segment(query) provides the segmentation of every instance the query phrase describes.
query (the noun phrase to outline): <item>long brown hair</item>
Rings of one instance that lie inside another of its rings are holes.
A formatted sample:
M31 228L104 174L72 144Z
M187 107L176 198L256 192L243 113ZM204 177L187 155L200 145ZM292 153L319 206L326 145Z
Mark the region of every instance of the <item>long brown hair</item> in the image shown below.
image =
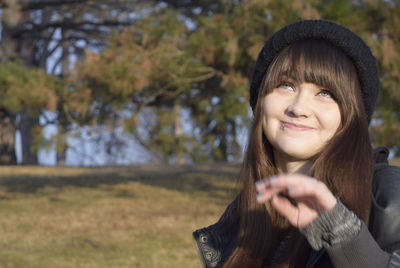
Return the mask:
M330 89L335 97L341 112L341 125L334 136L316 157L313 167L313 176L327 185L334 195L338 196L343 203L367 224L370 212L372 171L372 150L368 133L368 126L356 71L353 65L344 53L326 41L320 40L306 40L296 42L283 50L273 61L265 75L260 89L257 103L254 110L254 118L250 132L247 150L240 173L241 188L236 209L240 219L238 237L236 247L229 258L225 263L224 267L262 267L269 266L273 262L281 267L304 267L308 258L310 248L306 240L295 227L290 227L287 221L274 210L270 204L263 205L256 202L256 192L254 184L257 180L277 173L273 155L273 148L264 135L262 127L264 97L281 82L282 77L289 76L300 82L311 82Z

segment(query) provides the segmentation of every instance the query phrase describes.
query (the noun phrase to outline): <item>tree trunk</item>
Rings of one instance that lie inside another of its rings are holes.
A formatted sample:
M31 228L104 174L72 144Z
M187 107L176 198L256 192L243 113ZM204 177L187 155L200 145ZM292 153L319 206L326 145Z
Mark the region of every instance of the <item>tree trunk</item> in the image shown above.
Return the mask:
M183 135L182 127L181 116L182 108L180 103L176 102L175 102L173 107L174 115L174 133L175 137L178 142L176 149L176 159L178 164L183 164L185 163L184 152L183 147L184 145L182 141L182 133Z
M16 60L18 55L18 39L15 37L18 31L18 28L21 23L23 18L20 4L18 0L5 0L2 11L1 22L2 29L1 34L1 49L0 62L3 63ZM15 143L15 119L13 114L4 108L0 108L0 164L5 165L16 164Z
M57 152L57 166L65 166L66 164L66 159L67 147L64 147L61 152Z
M0 165L16 165L15 142L15 128L13 115L11 115L4 109L0 108Z
M17 38L15 38L17 31L18 26L21 24L22 18L22 12L20 4L18 0L5 0L4 7L2 11L2 15L1 24L2 28L1 37L1 61L2 63L6 62L13 61L17 58L17 44L18 46Z
M61 48L62 46L61 67L61 76L67 77L70 73L70 54L69 49L71 45L68 41L62 43ZM67 141L62 138L61 138L56 141L63 144L61 144L63 149L61 151L57 150L57 165L60 166L65 166L66 162L66 153L68 148L65 143ZM59 124L62 124L62 128L66 129L67 128L69 123L67 119L65 117L63 113L59 113ZM70 30L62 29L62 40L68 40L69 36L70 36L71 32Z
M23 110L20 114L19 131L20 129L21 134L22 160L22 164L27 165L34 165L38 163L37 153L32 151L33 129L38 125L38 121L37 118L30 116L26 110Z
M219 149L220 147L221 155L221 159L218 160L222 161L227 161L228 159L228 142L227 140L228 136L228 132L226 126L222 132L221 130L220 142Z
M65 166L66 162L66 157L68 146L66 139L66 135L65 131L66 131L68 125L68 121L66 117L64 111L63 113L61 108L60 106L57 110L62 112L58 112L58 122L57 139L57 143L56 147L57 147L56 153L57 151L56 160L57 166ZM61 103L58 105L61 106Z

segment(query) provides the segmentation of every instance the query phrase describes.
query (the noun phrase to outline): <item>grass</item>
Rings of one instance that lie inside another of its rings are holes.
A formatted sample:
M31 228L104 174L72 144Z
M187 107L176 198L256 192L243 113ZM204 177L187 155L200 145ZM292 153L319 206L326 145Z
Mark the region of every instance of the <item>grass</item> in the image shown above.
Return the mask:
M44 268L51 267L201 267L191 234L195 229L209 225L216 221L232 197L238 166L226 164L221 165L187 166L166 166L142 165L127 167L81 168L21 167L0 167L0 267Z
M238 170L238 165L223 164L190 166L159 166L150 164L124 167L81 168L23 167L0 167L0 267L13 268L82 267L89 268L116 267L155 268L182 267L201 267L191 233L196 229L212 224L217 220L234 195L234 187ZM400 165L400 159L393 159L390 163Z
M390 161L389 161L391 165L400 166L400 158L392 158L394 159L390 159Z

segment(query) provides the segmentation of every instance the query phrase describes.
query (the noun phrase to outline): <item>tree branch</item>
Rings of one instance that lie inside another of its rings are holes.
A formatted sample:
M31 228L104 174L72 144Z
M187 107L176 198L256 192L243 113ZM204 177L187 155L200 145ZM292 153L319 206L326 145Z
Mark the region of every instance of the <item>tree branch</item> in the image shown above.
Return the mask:
M71 29L73 30L86 31L90 29L85 29L81 27L88 26L97 27L104 26L108 27L123 26L127 26L132 25L132 22L127 22L114 20L110 20L108 21L97 22L89 21L84 21L77 23L65 21L55 22L56 23L40 24L31 24L34 26L31 28L23 28L25 29L16 30L14 36L17 36L16 37L25 33L40 32L49 28L60 28L68 30ZM95 32L99 32L98 28Z
M134 1L130 0L118 0L120 1L114 0L115 1L109 0L44 0L40 1L36 0L37 1L28 1L22 4L22 10L31 10L42 9L46 7L56 6L80 4L88 4L99 5L104 4L111 5L109 4L116 5L121 5L125 4L136 5L140 3L145 3L149 1L143 0L138 0ZM0 1L0 5L3 4L4 6L4 1Z

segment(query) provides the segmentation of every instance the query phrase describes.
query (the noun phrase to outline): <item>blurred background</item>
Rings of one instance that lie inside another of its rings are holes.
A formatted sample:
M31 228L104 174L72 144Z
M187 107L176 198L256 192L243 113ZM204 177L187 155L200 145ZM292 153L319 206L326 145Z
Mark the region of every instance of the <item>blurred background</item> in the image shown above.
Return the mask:
M400 89L400 12L399 1L393 0L338 1L322 0L273 0L161 1L139 0L99 1L49 0L1 0L1 13L0 116L0 164L76 166L122 165L144 162L173 163L190 163L240 160L247 137L247 131L251 114L248 103L248 84L258 52L270 34L286 24L302 19L321 18L337 22L358 33L371 47L379 62L382 90L371 129L374 144L388 146L395 157L400 141Z
M248 128L252 115L248 102L249 82L258 53L269 36L284 25L303 19L327 19L346 26L362 37L371 48L378 61L381 81L381 93L370 129L373 145L390 147L392 164L399 164L400 124L400 0L207 0L0 0L0 214L0 267L201 267L191 234L194 230L214 223L235 194L236 177L247 141Z

